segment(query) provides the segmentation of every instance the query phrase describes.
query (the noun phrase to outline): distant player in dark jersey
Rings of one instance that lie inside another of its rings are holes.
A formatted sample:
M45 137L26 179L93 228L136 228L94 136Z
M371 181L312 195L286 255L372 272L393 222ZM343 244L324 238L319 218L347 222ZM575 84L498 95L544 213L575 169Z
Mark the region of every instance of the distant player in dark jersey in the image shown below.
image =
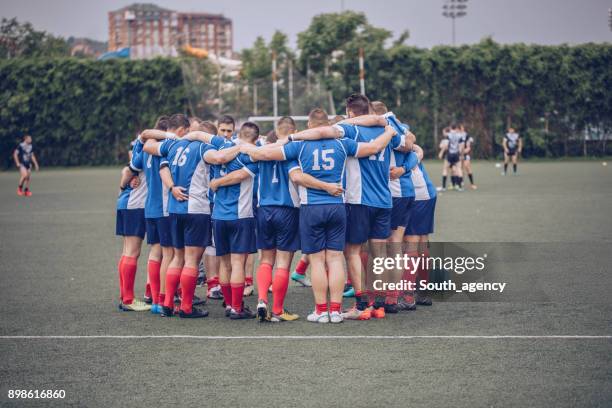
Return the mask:
M462 123L459 128L462 135L464 141L462 155L462 164L464 169L467 174L470 181L470 185L473 190L478 189L474 182L473 174L471 165L472 151L474 140L472 136L467 134L465 127Z
M504 170L502 175L507 175L507 169L510 159L512 160L513 168L513 174L516 175L517 173L518 157L522 151L522 139L518 133L516 133L514 128L509 128L503 140L504 158Z
M463 136L459 128L456 124L452 124L450 131L448 134L448 145L446 151L446 162L451 171L451 180L453 187L459 191L463 191L463 177L461 165L461 157L463 146Z
M31 168L33 164L37 172L39 169L39 165L35 155L32 143L32 137L29 135L25 135L22 141L15 150L13 154L13 158L16 166L20 172L20 178L17 193L20 196L31 196L32 194L29 188L31 175Z
M450 127L447 127L442 130L443 137L438 146L439 150L438 158L443 161L442 178L442 185L436 189L439 191L446 191L447 187L446 187L448 175L449 168L448 163L446 160L446 156L448 149L448 135L450 131Z

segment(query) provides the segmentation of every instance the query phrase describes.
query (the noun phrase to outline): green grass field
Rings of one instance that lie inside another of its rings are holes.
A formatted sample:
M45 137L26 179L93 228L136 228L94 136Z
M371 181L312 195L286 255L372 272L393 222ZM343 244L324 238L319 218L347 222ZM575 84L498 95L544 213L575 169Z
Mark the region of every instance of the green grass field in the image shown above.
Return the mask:
M164 319L148 314L120 313L115 305L118 294L116 265L122 241L114 235L118 168L90 169L44 169L33 177L31 198L16 197L17 172L0 172L0 261L2 312L0 319L1 405L23 406L23 401L7 400L8 389L65 389L65 403L77 406L164 406L179 403L189 406L296 406L331 407L394 406L457 407L488 406L612 406L612 274L612 165L603 167L601 161L524 163L519 166L519 175L502 177L493 162L475 162L474 170L479 190L442 193L438 199L434 241L492 243L509 242L522 244L499 272L503 278L538 288L539 298L518 297L496 302L476 302L464 297L378 321L344 323L340 325L314 325L303 320L277 325L225 320L220 304L209 301L210 317L199 321ZM287 298L288 307L303 317L313 308L311 291L291 285ZM137 294L144 292L146 249L143 250L137 278ZM441 162L426 162L430 175L438 184ZM43 336L89 336L77 338L59 338ZM141 337L181 335L177 338ZM605 336L591 338L550 336ZM246 301L254 307L254 297ZM534 336L515 338L494 336Z

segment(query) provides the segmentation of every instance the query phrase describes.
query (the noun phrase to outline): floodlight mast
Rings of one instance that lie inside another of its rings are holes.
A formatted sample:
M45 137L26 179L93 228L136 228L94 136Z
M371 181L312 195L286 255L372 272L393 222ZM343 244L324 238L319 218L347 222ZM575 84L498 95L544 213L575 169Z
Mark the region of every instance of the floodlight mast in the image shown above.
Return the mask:
M467 4L468 0L446 0L442 7L442 16L452 19L452 43L454 47L456 43L455 23L455 19L463 17L467 15Z

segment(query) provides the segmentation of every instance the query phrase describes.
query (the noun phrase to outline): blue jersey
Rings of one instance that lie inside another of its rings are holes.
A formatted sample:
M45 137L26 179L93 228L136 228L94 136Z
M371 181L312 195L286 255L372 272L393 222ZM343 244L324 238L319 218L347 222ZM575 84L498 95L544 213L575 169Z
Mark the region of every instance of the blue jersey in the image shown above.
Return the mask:
M160 165L162 159L158 156L148 154L142 150L143 144L138 140L134 146L133 155L138 151L142 151L142 159L137 163L142 165L147 185L147 195L145 203L145 218L156 218L168 216L168 198L169 190L164 187L159 173Z
M412 169L411 178L414 186L415 192L415 200L417 201L428 200L436 197L436 189L429 177L422 162Z
M214 178L220 178L234 171L243 169L247 171L249 177L241 182L233 185L220 187L215 194L215 203L213 211L212 218L218 220L234 220L246 218L253 218L253 198L254 178L258 171L257 164L253 162L248 155L240 154L235 159L224 165L213 167L214 174ZM232 147L233 143L226 143L224 148Z
M379 153L368 157L356 159L352 158L347 161L346 192L346 202L350 204L360 204L380 208L392 208L392 197L389 188L389 178L390 158L392 150L403 145L404 135L395 135L389 145ZM375 139L385 131L384 127L365 127L343 124L338 124L334 126L341 131L344 136L357 142L369 142Z
M130 209L138 209L145 208L145 203L148 191L146 179L144 174L142 171L143 155L142 146L133 145L132 156L129 166L132 171L138 173L140 183L138 187L132 189L128 184L127 188L120 192L117 202L117 210Z
M185 201L178 201L170 194L168 208L169 213L178 214L210 214L210 203L208 195L210 176L210 167L203 158L207 151L214 150L223 143L222 137L214 136L211 145L197 141L181 140L166 140L159 145L159 154L164 158L160 161L169 165L173 180L176 186L184 187L189 198Z
M288 143L283 148L284 156L286 160L298 160L300 166L303 172L325 182L339 184L343 182L346 161L348 157L356 156L359 148L358 143L353 140L344 138L340 139L329 139L313 141L301 141ZM299 192L301 204L305 205L312 204L340 204L344 202L344 198L332 196L326 191L299 186Z
M392 152L390 167L403 167L406 171L399 179L391 180L389 182L389 188L393 197L399 198L400 197L414 197L415 193L412 178L412 169L419 163L417 154L414 152L409 152L407 153L396 150Z
M293 170L301 168L296 160L290 160L288 161L262 161L258 163L259 174L258 175L259 184L258 193L258 206L276 206L299 207L299 198L297 188L290 179L289 174Z

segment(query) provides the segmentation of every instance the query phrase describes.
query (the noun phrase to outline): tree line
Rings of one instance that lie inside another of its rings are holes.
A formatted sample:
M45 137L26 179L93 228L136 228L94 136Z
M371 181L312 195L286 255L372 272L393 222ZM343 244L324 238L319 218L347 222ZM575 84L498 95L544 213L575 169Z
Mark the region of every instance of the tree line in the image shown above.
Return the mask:
M525 156L549 157L611 154L606 138L612 131L612 48L611 44L595 44L547 46L518 44L501 45L488 38L475 45L455 47L445 46L423 49L407 45L408 31L394 39L390 31L370 25L362 13L346 12L315 16L307 29L298 35L297 50L290 49L286 34L277 31L269 42L257 37L252 47L241 51L242 67L237 76L221 70L212 62L183 57L171 59L98 61L67 57L60 39L21 27L11 20L3 20L0 36L0 153L5 167L10 165L10 153L23 133L32 133L41 159L47 165L89 165L112 164L125 160L127 146L138 131L152 124L160 113L183 112L209 119L226 112L243 120L256 112L260 115L272 115L272 54L277 58L279 89L279 114L305 115L312 107L320 106L332 113L344 113L343 100L348 94L359 91L358 49L363 48L365 59L366 93L371 100L382 100L402 119L410 124L422 145L433 155L444 126L454 121L464 123L476 142L474 150L477 157L490 158L500 155L502 136L510 125L523 134Z

